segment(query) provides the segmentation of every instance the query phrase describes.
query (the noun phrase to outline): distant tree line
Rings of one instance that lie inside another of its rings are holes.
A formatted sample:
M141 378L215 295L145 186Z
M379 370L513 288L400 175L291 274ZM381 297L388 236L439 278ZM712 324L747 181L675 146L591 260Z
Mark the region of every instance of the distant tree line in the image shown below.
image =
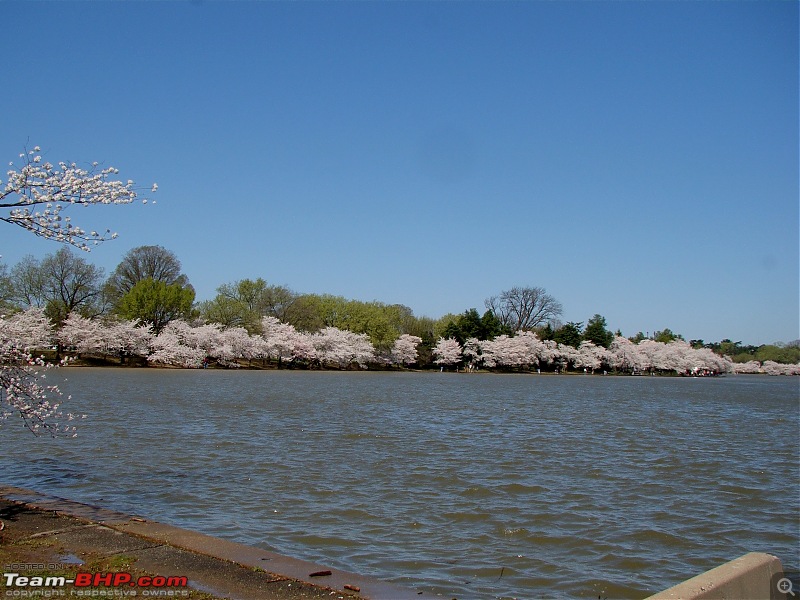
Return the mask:
M459 314L447 314L437 319L415 315L408 306L373 301L367 302L326 294L299 293L285 286L270 284L262 278L239 280L219 285L215 298L195 303L195 292L174 253L160 246L140 246L129 251L110 275L65 247L41 260L28 255L10 268L0 263L0 310L9 315L29 307L41 308L54 327L59 330L71 315L107 323L129 321L147 327L157 337L171 322L180 321L193 325L212 324L222 329L241 329L252 335L264 335L264 318L272 318L301 332L316 333L331 328L364 336L378 353L390 354L397 340L404 335L419 339L416 360L420 365L434 362L433 350L441 339L453 339L463 348L469 340L490 341L502 336L513 337L523 332L534 333L539 340L577 349L587 342L598 348L609 349L621 332L611 333L603 315L595 314L586 322L560 322L563 306L542 287L514 287L486 299L483 315L472 307ZM769 361L784 364L800 364L800 342L783 345L747 346L727 340L706 345L701 339L689 342L693 349L705 348L740 363ZM634 343L649 340L665 344L685 339L668 328L646 336L641 332L629 339Z

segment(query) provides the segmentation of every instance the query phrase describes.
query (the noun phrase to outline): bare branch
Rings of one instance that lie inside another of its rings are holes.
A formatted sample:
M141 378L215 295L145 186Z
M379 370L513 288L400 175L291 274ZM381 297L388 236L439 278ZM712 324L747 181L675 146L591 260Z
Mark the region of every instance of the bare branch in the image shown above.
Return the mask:
M513 331L526 331L542 325L548 321L556 318L562 314L562 304L540 287L515 287L501 293L499 297L493 296L485 300L485 305L503 325L508 327Z

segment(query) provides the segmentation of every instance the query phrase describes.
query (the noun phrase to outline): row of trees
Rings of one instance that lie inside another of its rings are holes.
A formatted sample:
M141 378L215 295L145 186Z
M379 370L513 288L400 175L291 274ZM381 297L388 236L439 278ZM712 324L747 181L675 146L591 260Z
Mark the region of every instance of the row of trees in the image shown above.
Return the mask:
M463 345L453 338L440 339L433 350L436 364L457 367L462 366L469 370L480 368L524 369L543 368L558 371L574 369L592 373L599 370L639 374L647 372L671 372L687 375L703 375L727 373L758 373L800 375L800 364L784 365L774 362L737 364L707 348L696 348L682 340L674 340L667 343L648 339L636 343L622 336L615 336L607 348L584 339L576 346L560 343L554 340L542 340L535 333L522 331L513 336L502 335L489 340L469 338Z
M439 338L432 348L430 364L421 358L422 338L403 333L385 350L377 349L366 335L328 326L312 333L302 331L271 316L262 318L260 333L252 334L242 327L226 327L217 323L190 324L182 320L173 320L157 333L135 321L106 322L72 313L58 329L53 326L42 308L31 308L0 320L0 339L20 340L23 348L28 351L56 345L84 355L115 357L122 362L137 357L153 364L197 368L213 362L226 367L271 363L309 368L341 368L398 365L404 366L434 364L456 369L547 370L553 371L582 370L590 374L600 370L638 374L646 372L670 372L689 375L702 375L732 372L780 374L800 374L800 365L782 365L773 362L736 364L706 348L695 348L685 341L676 340L666 343L648 339L636 343L616 335L607 349L586 339L576 347L551 340L542 340L533 332L521 331L513 335L502 334L491 339L468 338L463 345L454 338Z
M6 313L30 307L42 308L53 323L58 327L72 313L88 318L111 315L124 319L136 319L146 323L157 331L173 319L189 317L193 310L195 294L185 275L181 273L181 264L173 253L159 246L141 246L128 252L110 277L106 278L103 270L65 247L41 260L29 255L25 257L10 270L4 265L0 265L0 306Z
M596 313L585 325L581 322L560 323L561 305L542 288L513 288L486 300L487 309L481 316L475 308L458 315L448 314L436 320L417 316L407 306L353 300L325 294L299 294L284 286L270 285L262 278L241 280L221 285L214 299L194 304L194 291L174 254L161 246L142 246L129 251L111 275L105 279L103 271L65 248L40 260L27 256L10 270L0 264L0 300L6 313L12 313L28 306L42 308L55 327L59 328L72 315L109 321L135 321L148 327L156 336L172 321L181 320L197 325L205 323L226 329L242 329L253 336L263 333L263 318L271 317L302 332L314 333L330 328L366 335L378 354L385 356L391 353L395 341L402 335L412 335L423 340L418 351L423 365L432 361L431 353L438 338L455 340L463 347L468 340L490 341L500 336L512 337L527 332L535 332L539 340L577 349L585 342L607 350L621 333L609 331L605 318ZM728 340L713 345L695 339L689 343L695 349L708 349L722 356L732 356L735 363L772 362L791 364L800 363L800 348L793 346L744 347ZM649 340L665 344L684 338L665 328L648 337L641 333L629 339L635 343Z
M300 294L284 286L270 285L263 278L241 280L221 285L213 299L194 304L194 289L181 271L181 263L171 251L159 246L141 246L128 252L108 279L102 270L64 247L41 260L28 255L10 269L0 263L0 309L7 314L29 307L41 307L57 328L73 313L86 318L114 318L139 321L147 325L157 334L170 322L177 319L215 323L225 327L240 327L252 334L261 333L263 317L274 317L302 331L315 332L331 327L366 335L378 350L387 351L401 334L421 337L429 350L436 338L463 327L471 312L458 316L450 314L438 319L415 316L408 306L353 300L326 294ZM543 318L555 318L561 311L560 305L540 288L515 288L485 302L494 308L486 313L491 316L492 325L481 337L513 332L541 324Z
M314 333L302 332L274 317L263 317L259 334L252 334L242 327L226 327L217 323L192 325L182 320L172 320L157 332L133 320L104 321L71 313L58 328L52 325L43 308L30 308L6 318L0 318L0 340L15 340L19 347L27 352L39 351L46 348L59 347L77 354L119 358L121 363L139 357L153 364L194 368L203 366L213 361L223 366L236 367L256 361L323 367L347 368L353 365L364 367L371 365L409 365L418 362L418 348L422 341L418 336L401 334L386 351L378 351L366 335L327 326Z

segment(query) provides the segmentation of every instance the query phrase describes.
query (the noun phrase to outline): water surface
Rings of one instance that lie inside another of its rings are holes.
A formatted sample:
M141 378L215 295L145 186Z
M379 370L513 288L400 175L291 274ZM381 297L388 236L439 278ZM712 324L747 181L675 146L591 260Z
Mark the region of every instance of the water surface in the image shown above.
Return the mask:
M89 414L76 439L35 438L12 421L3 425L0 471L2 482L111 508L452 597L643 597L752 550L778 554L786 568L800 568L800 483L798 379L738 376L717 379L416 373L258 372L70 368L49 376L73 396L71 409Z

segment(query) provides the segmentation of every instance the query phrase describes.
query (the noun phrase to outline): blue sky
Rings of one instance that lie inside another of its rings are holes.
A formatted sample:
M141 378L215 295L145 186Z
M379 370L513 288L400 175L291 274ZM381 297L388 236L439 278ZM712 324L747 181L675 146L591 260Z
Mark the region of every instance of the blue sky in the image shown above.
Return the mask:
M102 161L144 186L158 181L157 205L80 208L72 218L81 226L117 230L121 236L85 257L110 272L131 247L156 243L176 252L200 299L212 299L219 284L256 276L297 290L409 305L417 315L436 316L482 306L485 298L513 286L542 286L564 304L563 321L585 321L597 312L627 336L668 327L688 338L766 343L800 338L798 319L798 4L794 2L338 2L105 2L1 2L0 17L8 25L0 41L5 64L0 157L12 162L25 145L41 145L47 160ZM59 247L6 225L0 238L0 253L9 267L26 254L42 257Z

